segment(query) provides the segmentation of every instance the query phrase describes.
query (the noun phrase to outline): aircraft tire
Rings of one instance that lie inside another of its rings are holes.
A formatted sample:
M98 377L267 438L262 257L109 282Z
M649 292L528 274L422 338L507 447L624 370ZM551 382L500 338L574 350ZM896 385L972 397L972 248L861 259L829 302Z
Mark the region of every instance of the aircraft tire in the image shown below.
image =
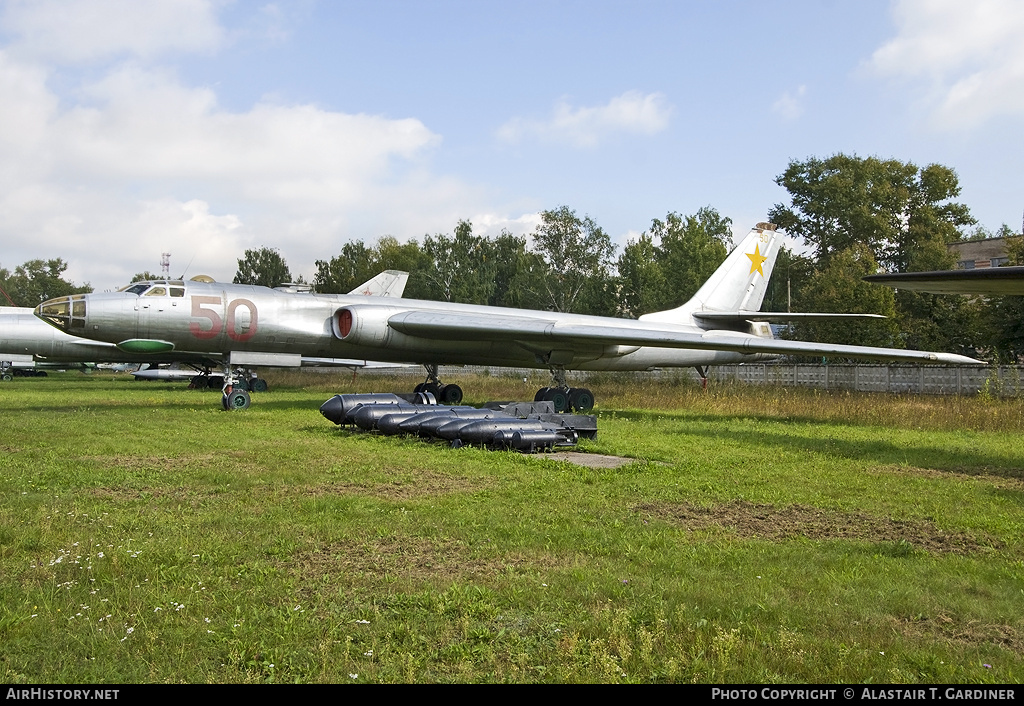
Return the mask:
M551 388L549 387L543 387L536 392L534 402L547 400L546 396L548 392Z
M562 413L568 411L569 407L569 398L568 391L557 387L555 388L549 388L545 395L544 399L553 403L555 413Z
M0 375L0 380L4 381L5 382L12 381L14 376L9 373L3 373L1 377Z
M235 411L248 409L251 403L250 396L246 390L236 388L230 393L224 395L222 403L227 411Z
M224 384L224 380L223 376L217 375L212 375L207 377L207 384L210 389L222 389Z
M569 393L569 404L572 410L576 412L588 412L592 410L595 403L595 399L593 394L588 388L570 388Z
M435 383L431 382L427 382L423 384L423 388L420 392L432 394L435 400L440 399L441 393L441 386Z
M266 392L268 389L268 385L265 379L257 378L252 381L251 387L252 391L257 392Z
M448 405L458 405L463 400L463 391L460 386L453 384L449 384L441 387L438 399L441 404Z
M414 388L413 394L419 394L423 392L425 387L426 383L418 383Z

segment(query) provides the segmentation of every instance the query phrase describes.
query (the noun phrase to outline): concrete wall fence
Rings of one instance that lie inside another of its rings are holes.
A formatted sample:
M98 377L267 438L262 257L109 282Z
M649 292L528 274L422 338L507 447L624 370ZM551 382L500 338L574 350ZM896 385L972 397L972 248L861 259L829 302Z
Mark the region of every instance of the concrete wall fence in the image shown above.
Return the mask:
M838 389L864 391L942 395L975 395L980 393L1003 397L1014 397L1024 393L1024 365L979 367L851 364L812 364L756 363L713 367L709 373L709 378L717 382L734 382L818 388L823 390Z

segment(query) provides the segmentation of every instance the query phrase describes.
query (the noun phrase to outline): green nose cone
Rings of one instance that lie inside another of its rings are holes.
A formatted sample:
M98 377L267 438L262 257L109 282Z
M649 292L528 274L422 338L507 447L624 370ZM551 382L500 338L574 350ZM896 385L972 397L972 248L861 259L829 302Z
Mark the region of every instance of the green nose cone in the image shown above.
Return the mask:
M128 339L117 344L118 348L123 351L133 353L150 354L167 352L173 350L174 346L171 342L147 339Z

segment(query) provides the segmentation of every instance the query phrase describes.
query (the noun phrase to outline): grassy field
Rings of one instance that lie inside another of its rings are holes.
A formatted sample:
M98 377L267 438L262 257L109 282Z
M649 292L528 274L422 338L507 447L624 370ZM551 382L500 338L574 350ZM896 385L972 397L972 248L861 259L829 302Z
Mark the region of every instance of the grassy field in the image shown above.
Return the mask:
M688 382L616 375L590 378L599 403L599 438L585 449L637 459L612 471L534 457L341 431L318 415L319 404L336 392L407 390L409 379L269 373L272 389L241 414L221 412L218 393L188 391L183 384L137 383L119 375L70 373L3 384L0 393L0 683L83 682L1022 682L1024 672L1024 401L831 393L775 388L713 387L705 393ZM457 376L471 402L528 398L547 378Z

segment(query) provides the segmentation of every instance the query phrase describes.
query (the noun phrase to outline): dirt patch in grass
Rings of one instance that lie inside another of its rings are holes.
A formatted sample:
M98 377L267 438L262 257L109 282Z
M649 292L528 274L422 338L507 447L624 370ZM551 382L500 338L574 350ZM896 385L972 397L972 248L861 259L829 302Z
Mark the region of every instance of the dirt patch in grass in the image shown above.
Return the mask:
M335 543L299 553L289 560L289 565L303 579L313 580L324 575L361 576L376 579L386 576L398 577L419 582L440 579L449 580L454 577L484 577L551 566L556 563L553 557L530 557L521 553L499 554L496 549L483 548L475 550L462 541L449 538L430 538L406 536L389 536L358 540L354 539Z
M488 482L455 476L448 476L423 469L414 476L398 478L384 482L342 482L296 487L296 493L303 495L317 497L321 496L358 494L400 500L439 496L459 492L474 491L487 487Z
M952 476L959 476L987 482L998 488L1014 490L1024 490L1024 469L986 469L982 467L972 467L944 470L909 466L886 465L872 468L867 472L879 475L888 475L892 474L948 480Z
M923 520L897 520L860 513L845 513L796 504L784 507L737 500L722 505L706 508L684 503L653 503L636 506L633 510L693 530L720 528L731 530L743 538L778 540L799 538L816 539L847 539L878 543L887 542L933 553L965 554L1002 547L1002 543L992 538L977 538L964 533L943 531L930 522Z
M944 614L933 616L919 616L912 618L894 618L895 630L899 633L911 637L933 639L937 637L952 642L974 645L985 644L995 644L1018 653L1024 650L1024 637L1019 628L1004 624L987 624L975 620L963 622Z

